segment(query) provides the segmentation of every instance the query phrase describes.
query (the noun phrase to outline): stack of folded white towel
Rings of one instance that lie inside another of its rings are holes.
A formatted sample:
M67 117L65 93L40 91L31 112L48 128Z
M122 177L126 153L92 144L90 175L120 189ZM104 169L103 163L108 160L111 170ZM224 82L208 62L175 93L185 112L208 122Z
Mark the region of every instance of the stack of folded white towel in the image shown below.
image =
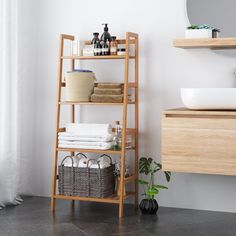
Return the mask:
M106 150L111 148L114 135L112 133L112 128L110 124L98 124L76 123L69 123L67 124L66 125L66 132L59 132L58 135L58 139L59 147L64 148L70 148L91 149L95 149Z

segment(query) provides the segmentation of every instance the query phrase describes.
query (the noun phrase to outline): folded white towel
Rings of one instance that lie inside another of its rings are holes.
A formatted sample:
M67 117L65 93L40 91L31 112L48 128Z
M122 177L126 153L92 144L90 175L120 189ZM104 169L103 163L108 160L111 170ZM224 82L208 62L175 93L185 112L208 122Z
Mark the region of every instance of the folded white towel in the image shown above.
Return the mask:
M77 145L92 146L101 146L101 147L105 146L110 143L112 142L87 142L77 141L73 141L59 140L59 144Z
M108 142L113 140L114 136L113 134L100 135L96 136L91 136L85 135L87 136L82 136L78 134L66 132L59 132L58 135L58 140L72 141L76 141L95 142Z
M63 143L59 142L59 148L70 148L87 149L91 149L95 150L93 149L104 150L111 149L112 145L112 142L105 142L99 145L98 146L96 141L94 144L94 145L75 144L71 142L69 143Z
M80 134L78 135L91 137L96 136L101 136L112 133L112 128L110 124L98 124L80 123L70 123L66 124L66 132Z

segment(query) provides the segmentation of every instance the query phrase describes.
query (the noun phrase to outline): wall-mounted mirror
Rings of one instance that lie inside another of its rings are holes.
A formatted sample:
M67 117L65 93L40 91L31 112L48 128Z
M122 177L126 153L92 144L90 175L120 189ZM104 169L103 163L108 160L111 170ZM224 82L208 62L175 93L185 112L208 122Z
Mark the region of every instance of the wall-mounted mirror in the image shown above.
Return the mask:
M206 24L220 29L221 30L220 37L232 37L236 36L236 29L235 25L236 19L236 0L187 0L187 11L189 20L191 24Z
M236 29L235 25L236 19L236 0L186 0L187 6L187 12L190 24L195 24L199 25L206 24L217 28L221 30L219 37L236 37ZM235 56L235 49L234 52L224 52L225 56L226 55L232 56L231 55Z

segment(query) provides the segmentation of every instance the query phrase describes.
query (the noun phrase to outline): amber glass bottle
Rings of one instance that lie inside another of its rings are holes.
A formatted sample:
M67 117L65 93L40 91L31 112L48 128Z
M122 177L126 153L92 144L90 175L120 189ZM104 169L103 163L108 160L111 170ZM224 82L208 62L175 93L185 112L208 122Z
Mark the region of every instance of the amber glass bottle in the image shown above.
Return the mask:
M112 36L111 38L110 49L110 54L113 55L117 55L117 43L116 36Z

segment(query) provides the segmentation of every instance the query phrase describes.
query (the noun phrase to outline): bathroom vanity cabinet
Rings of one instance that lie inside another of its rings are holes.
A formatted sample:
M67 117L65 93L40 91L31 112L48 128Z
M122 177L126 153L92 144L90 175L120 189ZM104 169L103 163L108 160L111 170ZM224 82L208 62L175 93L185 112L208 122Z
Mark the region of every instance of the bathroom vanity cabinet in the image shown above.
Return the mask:
M163 170L167 171L178 172L213 174L228 175L236 175L236 111L195 111L182 108L177 109L167 110L163 112L162 133L162 160Z

